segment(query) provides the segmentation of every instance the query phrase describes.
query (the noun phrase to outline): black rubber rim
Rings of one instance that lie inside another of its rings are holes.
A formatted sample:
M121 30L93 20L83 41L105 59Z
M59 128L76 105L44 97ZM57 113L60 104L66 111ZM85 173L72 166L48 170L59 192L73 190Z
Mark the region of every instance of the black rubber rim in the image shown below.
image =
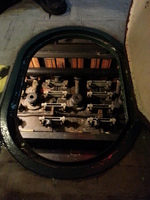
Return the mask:
M5 144L12 155L23 165L27 168L41 175L62 179L69 179L80 178L96 174L101 172L111 167L119 161L128 151L134 143L142 126L141 122L137 119L136 112L134 108L134 98L133 91L130 90L131 79L129 73L128 66L125 59L123 51L123 46L117 41L109 35L98 30L82 27L61 27L55 29L49 30L38 35L34 37L25 44L21 49L18 54L10 76L6 90L2 101L1 112L1 131L3 138ZM84 162L77 164L73 164L59 163L47 160L33 152L31 148L27 145L21 136L18 129L15 125L17 120L16 116L18 104L24 80L27 70L29 62L33 55L42 47L49 42L53 42L59 39L69 38L67 37L76 37L81 38L88 39L94 42L102 45L110 50L115 55L119 58L121 63L122 69L122 74L124 81L129 118L128 124L123 132L118 139L111 148L102 155L98 156L94 159Z

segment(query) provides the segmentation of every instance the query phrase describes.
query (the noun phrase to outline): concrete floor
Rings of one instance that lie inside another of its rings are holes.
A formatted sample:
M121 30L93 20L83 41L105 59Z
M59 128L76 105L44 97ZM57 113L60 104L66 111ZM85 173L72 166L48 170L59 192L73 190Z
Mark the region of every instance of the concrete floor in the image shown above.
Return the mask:
M13 7L9 9L0 16L0 64L11 65L13 64L17 53L22 45L35 35L43 31L57 27L64 26L84 26L93 28L98 29L107 33L111 35L123 44L124 38L126 25L126 21L129 7L131 0L93 0L91 4L91 0L68 0L69 4L69 9L64 15L60 16L50 16L42 10L40 6L39 6L31 0L23 0L22 2Z
M112 168L103 173L96 176L78 180L59 180L42 177L28 170L23 167L12 157L4 146L2 148L0 154L0 199L5 200L29 200L27 199L36 200L40 199L49 200L105 200L150 200L150 150L149 146L150 142L150 133L144 126L134 146L126 156L116 165Z
M150 200L150 151L149 147L150 141L150 133L144 126L134 146L131 150L117 165L103 173L96 176L84 179L69 181L65 181L47 178L37 175L21 166L9 153L5 147L3 146L0 152L0 199L5 200L36 199L59 200L86 200L106 200L123 200L127 199L144 200ZM0 16L0 64L13 65L17 52L24 43L33 36L44 30L55 27L73 25L79 25L97 28L110 34L123 43L127 17L130 0L96 0L92 1L88 0L82 0L78 1L74 0L69 0L71 9L64 16L53 16L49 17L39 6L32 2L26 0L10 9Z

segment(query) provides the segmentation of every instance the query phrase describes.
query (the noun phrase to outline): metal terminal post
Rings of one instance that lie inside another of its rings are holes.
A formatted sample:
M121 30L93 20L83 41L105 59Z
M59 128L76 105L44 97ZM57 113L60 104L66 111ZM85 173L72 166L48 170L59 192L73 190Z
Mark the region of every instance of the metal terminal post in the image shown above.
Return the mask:
M112 81L98 80L88 80L87 83L87 89L91 89L91 87L98 87L108 89L111 87L112 83Z
M87 123L88 121L90 125L97 126L101 123L103 123L111 125L115 125L116 121L116 119L114 118L99 118L101 119L94 117L96 118L91 117L89 118L87 118Z
M117 80L116 87L116 94L118 94L119 96L121 85L121 84L119 80Z
M66 105L66 103L42 103L41 106L45 109L53 107L56 108L63 108L65 111Z
M37 80L33 80L32 85L32 92L35 93L37 92L38 82Z
M78 94L79 92L79 82L80 78L75 77L74 79L75 83L75 94Z
M62 123L62 125L65 121L65 116L61 117L56 117L50 116L52 117L48 117L42 116L44 117L39 117L39 119L43 125L44 126L51 126L54 121L54 123L57 122Z
M49 85L52 85L58 87L67 87L68 83L68 80L65 80L61 82L59 79L60 76L55 76L55 79L53 80L48 79L44 81Z
M59 98L68 96L67 95L67 91L44 91L44 95L45 94L48 96Z
M91 110L95 109L109 109L114 110L114 105L112 104L87 104L87 110L93 111Z
M113 94L113 92L94 92L91 91L87 92L87 97L91 97L90 98L92 97L96 97L104 99L112 98Z

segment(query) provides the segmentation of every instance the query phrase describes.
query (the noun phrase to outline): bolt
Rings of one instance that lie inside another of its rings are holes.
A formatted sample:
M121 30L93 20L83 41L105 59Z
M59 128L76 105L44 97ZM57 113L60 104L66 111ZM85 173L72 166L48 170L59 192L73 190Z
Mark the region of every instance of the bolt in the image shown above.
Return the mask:
M57 82L58 84L60 76L54 76L56 84Z
M74 78L75 82L75 94L78 94L79 92L79 80L81 79L76 77Z

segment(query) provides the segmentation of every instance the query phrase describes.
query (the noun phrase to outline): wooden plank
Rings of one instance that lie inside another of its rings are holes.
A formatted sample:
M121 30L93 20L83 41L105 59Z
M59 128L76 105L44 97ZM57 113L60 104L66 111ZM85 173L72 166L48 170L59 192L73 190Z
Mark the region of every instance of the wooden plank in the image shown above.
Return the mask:
M77 68L77 58L72 58L71 61L71 68Z
M100 66L100 59L97 59L96 68L99 68Z
M65 59L63 58L56 58L56 62L57 68L65 68Z
M51 58L44 58L45 67L50 68L52 68L52 62Z
M91 63L90 68L96 68L97 60L98 59L91 59Z
M29 64L29 68L33 68L34 66L32 60L31 60Z
M78 58L78 68L83 68L84 66L84 59L80 58Z
M64 69L62 68L58 70L57 69L53 69L42 67L40 68L29 68L27 74L27 75L32 76L38 76L42 75L44 76L50 74L53 76L62 76L64 78L68 78L69 75L71 79L73 77L78 77L79 73L80 75L80 77L84 77L89 79L90 77L90 80L95 80L101 78L108 77L112 78L117 77L119 76L119 72L118 69L113 68L107 69L98 69L84 68L80 69L66 68Z
M107 50L104 48L94 43L80 43L82 42L78 43L77 41L74 43L60 43L53 45L55 44L49 44L40 49L40 51L51 51L49 52L53 51L57 52L60 51L71 52L69 51L73 52L77 52L75 51L82 52L92 52L90 51L97 52L101 52L99 53L103 54L107 53Z
M55 58L52 58L51 60L52 64L52 68L56 68L56 62Z
M33 139L46 139L46 140L50 139L49 142L50 144L50 141L55 144L57 141L61 140L62 143L64 141L67 140L71 141L74 140L80 141L79 140L83 142L83 141L92 140L93 142L99 140L103 141L107 141L109 140L114 141L118 138L118 134L91 134L91 133L87 131L87 132L78 131L70 132L53 132L55 133L48 131L35 131L31 129L32 130L25 130L21 129L20 132L21 132L21 136L25 139L34 140L34 142L38 141L36 140ZM41 141L42 143L42 140ZM66 143L65 144L66 146Z
M75 52L71 51L69 52L65 50L63 51L57 51L59 52L51 51L41 51L41 50L37 52L34 56L34 57L41 58L88 58L86 59L93 58L108 59L115 59L115 56L111 54L99 54L96 52L91 51L87 52L81 52L76 50Z
M40 68L40 66L38 58L32 58L33 67L36 68Z
M55 58L44 58L45 66L48 68L56 68Z
M102 61L101 68L104 69L109 69L111 64L111 61L113 60L109 59L105 60L107 59L103 59Z
M99 68L100 63L100 59L93 58L92 60L91 58L91 64L90 68Z

